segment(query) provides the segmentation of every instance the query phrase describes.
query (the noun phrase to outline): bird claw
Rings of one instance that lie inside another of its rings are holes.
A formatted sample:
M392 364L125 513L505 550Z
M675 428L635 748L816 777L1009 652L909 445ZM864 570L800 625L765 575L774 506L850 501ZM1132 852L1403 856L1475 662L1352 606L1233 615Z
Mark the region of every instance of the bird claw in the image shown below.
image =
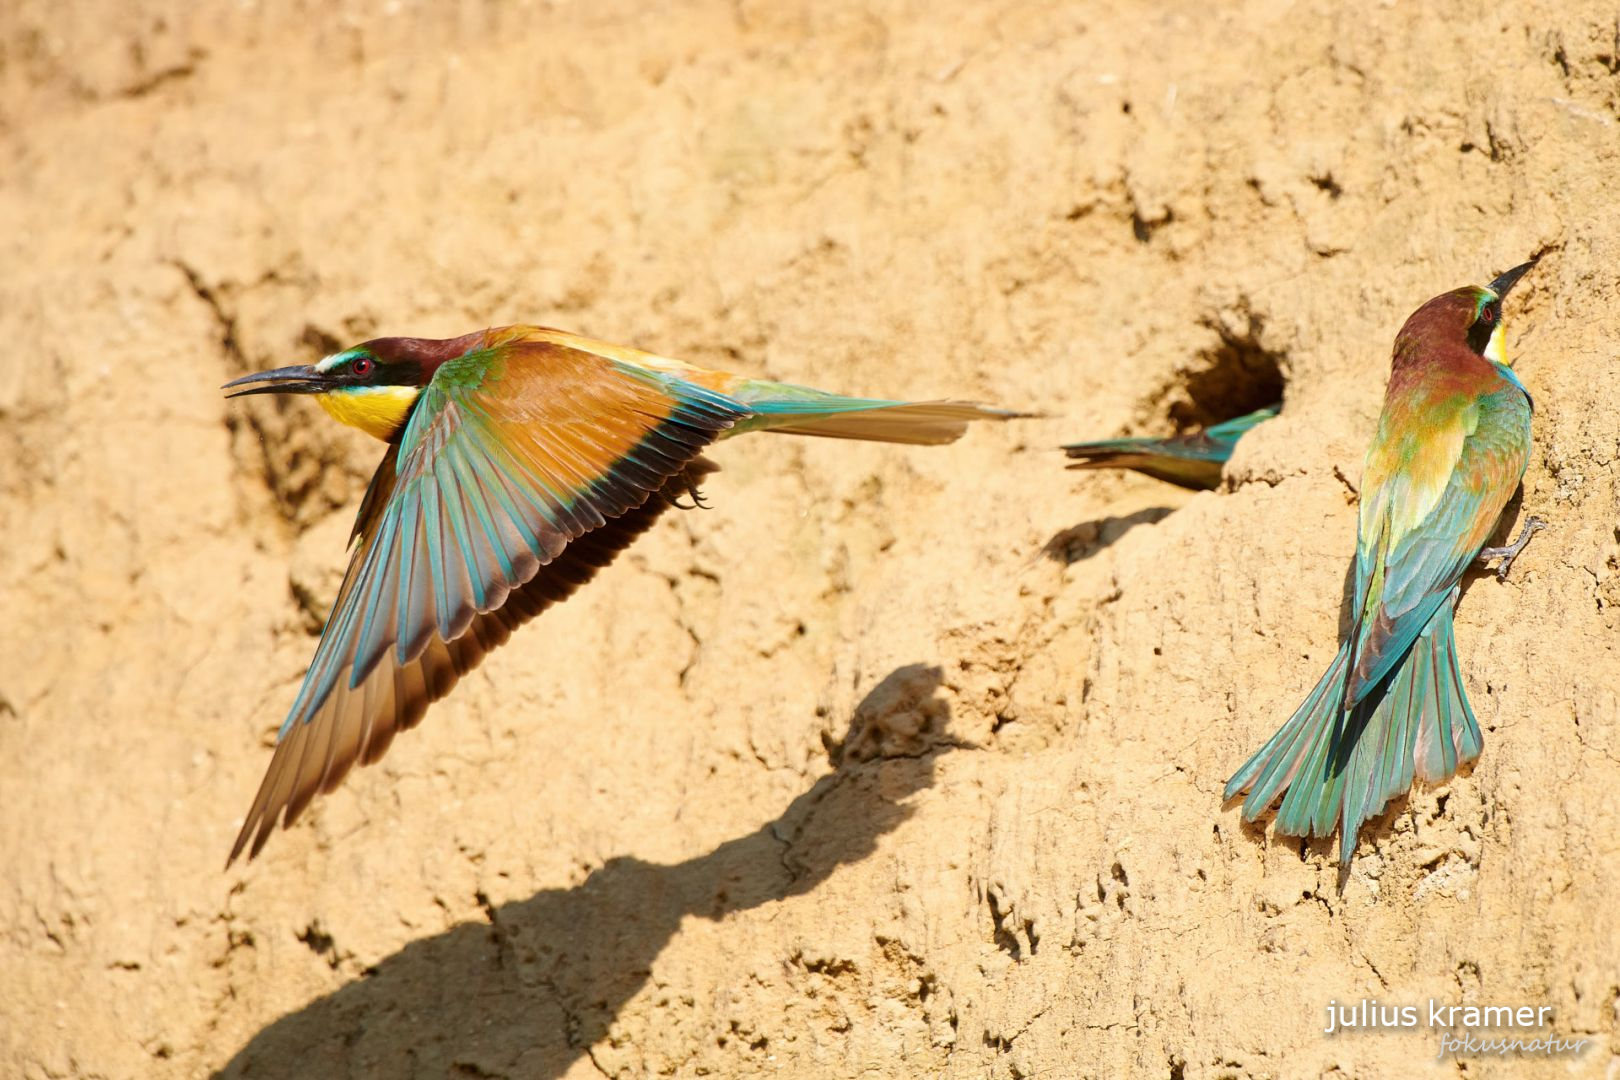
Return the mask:
M1532 516L1526 520L1517 538L1511 543L1507 545L1482 549L1477 557L1479 562L1484 563L1494 559L1502 560L1495 570L1499 580L1505 580L1511 566L1535 533L1547 528L1547 523L1542 519Z
M685 510L698 509L711 509L708 503L697 484L692 484L687 486L685 493L691 500L691 504L683 504L678 496L671 497L670 501L672 505L679 509Z

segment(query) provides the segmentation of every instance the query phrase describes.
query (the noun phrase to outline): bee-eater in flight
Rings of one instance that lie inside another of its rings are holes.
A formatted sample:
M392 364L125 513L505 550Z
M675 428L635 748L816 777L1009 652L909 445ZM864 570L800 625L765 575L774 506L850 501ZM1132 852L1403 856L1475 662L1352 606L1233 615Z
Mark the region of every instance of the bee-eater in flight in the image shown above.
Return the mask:
M684 495L697 503L699 482L716 467L701 455L710 442L751 430L916 444L943 444L957 439L971 420L1021 415L954 401L915 403L845 397L803 387L723 373L554 330L520 325L477 332L453 339L379 338L314 363L261 372L225 384L235 395L310 394L332 417L383 440L388 446L362 500L351 536L352 557L317 648L227 864L251 843L250 859L262 848L280 818L289 827L317 793L333 790L357 760L368 765L381 757L397 732L418 724L426 709L521 625L573 593Z
M1533 262L1508 270L1485 288L1464 287L1433 298L1411 315L1396 337L1385 403L1363 472L1354 580L1353 621L1325 675L1289 720L1226 784L1225 799L1248 790L1241 815L1251 822L1283 796L1274 824L1278 834L1327 836L1340 827L1340 865L1349 866L1359 828L1410 787L1415 776L1430 784L1444 781L1481 752L1481 735L1464 690L1453 635L1453 613L1464 571L1477 560L1501 559L1501 577L1541 522L1531 517L1513 545L1483 549L1526 471L1531 445L1532 399L1507 363L1503 338L1502 300Z
M1114 468L1129 469L1172 484L1193 490L1208 490L1219 486L1223 467L1240 439L1258 424L1277 416L1281 407L1279 403L1189 434L1165 438L1125 438L1076 443L1061 447L1073 461L1068 469L1093 469Z

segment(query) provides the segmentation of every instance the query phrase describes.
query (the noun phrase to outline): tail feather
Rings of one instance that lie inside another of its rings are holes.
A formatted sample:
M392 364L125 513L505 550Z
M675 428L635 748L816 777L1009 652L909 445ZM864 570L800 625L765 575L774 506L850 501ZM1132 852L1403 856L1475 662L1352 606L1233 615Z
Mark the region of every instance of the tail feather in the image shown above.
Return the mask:
M1071 460L1067 467L1072 470L1099 469L1129 469L1168 483L1196 490L1210 490L1219 485L1227 455L1199 456L1174 452L1176 448L1165 449L1166 440L1122 439L1070 445L1063 448Z
M753 379L736 387L731 393L755 413L737 424L728 432L728 436L748 431L767 430L780 433L920 445L935 445L953 442L963 434L968 423L979 420L1004 420L1032 415L963 402L945 400L914 403L840 396L805 387Z
M1257 819L1283 793L1275 824L1278 834L1327 836L1340 827L1340 863L1349 864L1360 827L1411 787L1415 775L1430 783L1445 780L1480 753L1482 740L1462 684L1452 628L1452 605L1446 603L1435 613L1395 672L1347 713L1343 707L1348 645L1342 647L1329 669L1294 715L1227 783L1226 799L1248 790L1242 809L1245 820Z
M1306 746L1278 810L1277 830L1285 835L1329 836L1336 823L1337 812L1343 799L1344 777L1335 767L1344 731L1345 719L1343 707L1344 673L1337 660L1296 715L1302 729L1300 740ZM1339 654L1348 663L1348 649Z
M1073 461L1068 467L1072 469L1120 468L1133 470L1166 482L1193 489L1213 489L1220 484L1223 465L1230 457L1238 441L1252 428L1278 415L1281 405L1273 405L1190 434L1161 438L1145 437L1090 441L1067 445L1062 448Z
M1477 758L1482 748L1482 737L1464 689L1456 654L1453 627L1454 592L1451 602L1442 604L1415 641L1406 659L1387 681L1387 689L1366 698L1354 712L1369 712L1365 728L1382 736L1359 741L1350 751L1348 792L1342 815L1341 862L1349 863L1360 826L1383 811L1389 802L1410 789L1415 776L1433 784L1449 779L1463 765Z
M1295 785L1307 760L1324 758L1328 739L1342 710L1345 666L1348 658L1348 648L1342 646L1333 663L1304 702L1287 722L1229 779L1223 798L1230 799L1247 789L1249 793L1243 804L1243 819L1252 821L1269 809L1283 791L1304 792L1306 784ZM1289 835L1304 835L1310 832L1310 815L1300 821L1296 812L1289 815L1288 822L1297 826L1289 830L1279 817L1279 830Z
M1424 712L1418 726L1416 763L1416 775L1426 783L1438 783L1453 776L1459 767L1477 759L1482 750L1482 735L1463 688L1454 641L1451 609L1448 605L1442 608L1443 624L1436 636L1444 635L1444 643L1437 641L1435 656L1441 663L1434 677L1438 688L1433 696L1438 707Z

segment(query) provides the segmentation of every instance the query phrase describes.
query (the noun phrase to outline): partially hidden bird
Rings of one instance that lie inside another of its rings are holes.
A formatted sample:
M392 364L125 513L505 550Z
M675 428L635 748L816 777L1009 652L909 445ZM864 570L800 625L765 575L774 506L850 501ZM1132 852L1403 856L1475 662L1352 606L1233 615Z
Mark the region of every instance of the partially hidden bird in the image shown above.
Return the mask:
M1361 827L1418 778L1429 784L1447 780L1482 751L1481 734L1463 685L1453 634L1453 614L1464 572L1477 560L1500 559L1500 577L1543 523L1532 516L1511 545L1484 548L1525 473L1531 446L1532 400L1506 360L1502 300L1534 262L1507 271L1484 288L1466 286L1433 298L1408 318L1396 337L1384 405L1364 466L1354 573L1352 620L1331 665L1293 716L1227 782L1225 800L1247 791L1242 817L1252 822L1282 796L1273 829L1284 836L1328 836L1340 828L1339 864L1348 869Z
M350 562L307 673L280 732L270 764L227 859L258 854L279 820L289 827L317 794L335 789L354 764L378 761L398 732L418 724L426 709L521 625L572 594L671 507L702 504L698 484L717 467L701 454L712 442L745 432L764 431L909 444L946 444L960 437L969 421L1028 415L956 401L905 402L847 397L799 386L725 373L552 329L520 325L485 330L452 339L378 338L304 365L259 372L225 384L231 395L310 394L334 418L384 441L388 447L363 496L350 537Z
M1208 490L1219 486L1223 467L1240 439L1256 426L1279 415L1281 404L1275 404L1185 435L1161 438L1139 437L1074 443L1061 447L1072 461L1068 469L1127 469L1192 490Z

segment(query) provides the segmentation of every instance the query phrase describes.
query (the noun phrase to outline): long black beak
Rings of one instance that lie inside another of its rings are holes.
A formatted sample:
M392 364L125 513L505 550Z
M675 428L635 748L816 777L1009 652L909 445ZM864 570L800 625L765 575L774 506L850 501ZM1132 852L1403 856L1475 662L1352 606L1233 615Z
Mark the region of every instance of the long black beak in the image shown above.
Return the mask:
M1509 270L1492 281L1488 287L1499 299L1504 298L1507 294L1523 275L1536 265L1536 259Z
M229 390L235 387L253 385L226 395L228 397L247 396L257 394L301 394L320 393L330 388L329 381L311 365L297 365L254 373L224 384L221 389Z

